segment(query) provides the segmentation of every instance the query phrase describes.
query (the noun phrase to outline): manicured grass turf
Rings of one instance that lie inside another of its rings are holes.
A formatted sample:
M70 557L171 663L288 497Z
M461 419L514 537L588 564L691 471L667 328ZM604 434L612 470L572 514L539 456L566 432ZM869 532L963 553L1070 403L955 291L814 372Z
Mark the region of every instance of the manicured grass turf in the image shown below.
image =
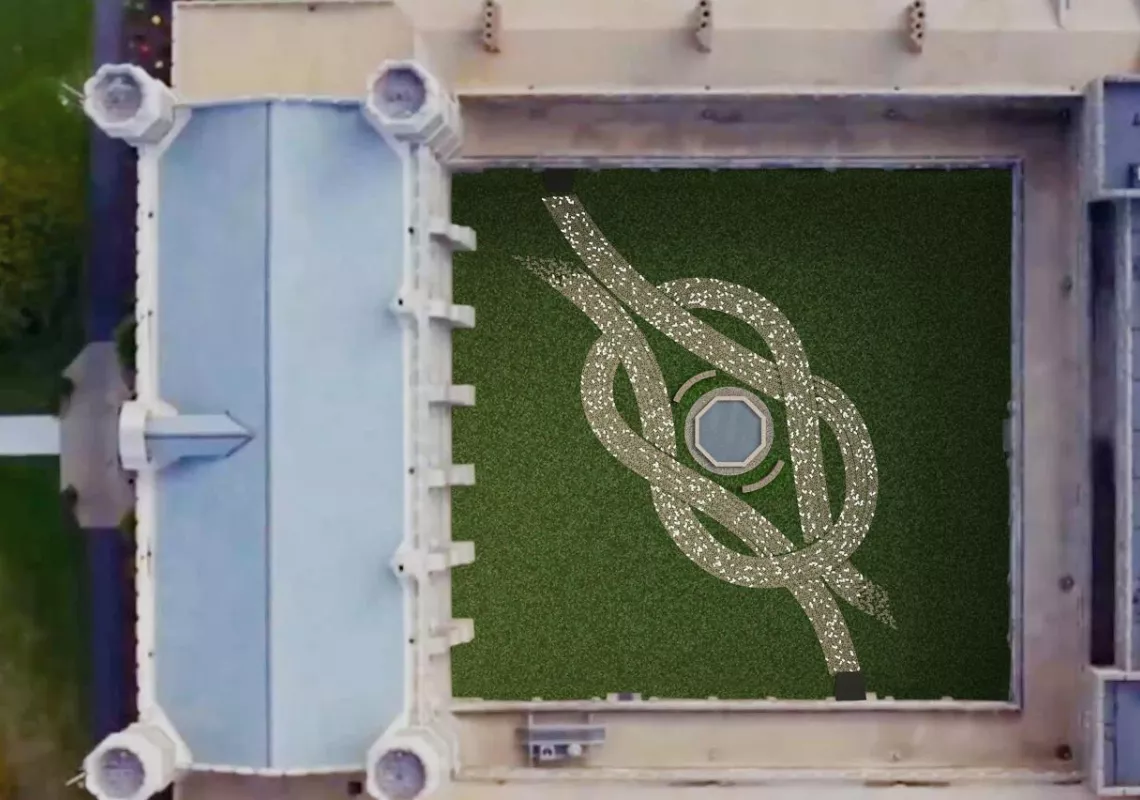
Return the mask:
M0 459L0 773L0 796L14 786L22 796L48 799L76 792L65 787L90 741L85 697L88 671L84 540L60 509L58 459ZM32 175L50 201L37 211L39 218L0 219L0 225L61 231L60 220L83 206L86 196L86 122L76 108L60 102L60 80L79 87L89 68L92 6L88 0L38 0L28 3L0 3L0 161L23 175ZM0 351L0 413L51 413L56 410L60 371L78 351L83 337L76 293L83 242L76 235L54 236L35 256L45 271L66 271L58 325L36 337L10 343ZM6 187L0 184L0 202Z
M682 277L715 277L750 287L776 303L798 331L814 373L838 385L861 411L875 447L880 491L874 523L851 562L890 594L897 630L843 606L870 691L901 698L1007 699L1009 680L1009 486L1001 427L1010 393L1010 174L1002 171L673 171L580 173L575 190L601 230L637 271L655 283ZM455 179L453 217L478 231L479 250L456 259L455 298L477 308L478 326L455 336L455 382L477 385L478 406L454 414L455 462L476 464L477 485L453 494L453 538L476 542L477 562L454 573L454 614L476 619L476 639L453 651L454 694L488 699L585 698L623 690L663 697L827 697L834 688L806 616L787 591L737 588L702 572L677 549L653 510L647 483L612 459L590 431L582 411L579 382L584 359L598 332L579 310L516 262L512 256L557 256L576 261L542 204L541 176L525 171L491 171ZM794 541L801 541L791 468L748 499ZM645 326L671 392L709 365ZM789 462L783 406L766 398L775 420L776 442L760 469L723 484L736 488L766 473L778 458ZM761 337L735 319L697 312L723 332L770 359ZM833 509L841 503L844 477L834 437L822 430ZM691 392L676 417L682 461L697 470L681 440L686 407L711 387L733 383L720 377ZM628 380L619 372L618 407L639 431Z
M58 458L0 458L0 581L0 666L5 682L0 688L0 757L8 762L9 779L36 797L51 798L60 795L90 743L87 704L89 665L85 547L81 532L61 506ZM60 339L44 344L27 341L19 352L0 354L0 413L52 413L59 387L56 376L79 345L61 334Z

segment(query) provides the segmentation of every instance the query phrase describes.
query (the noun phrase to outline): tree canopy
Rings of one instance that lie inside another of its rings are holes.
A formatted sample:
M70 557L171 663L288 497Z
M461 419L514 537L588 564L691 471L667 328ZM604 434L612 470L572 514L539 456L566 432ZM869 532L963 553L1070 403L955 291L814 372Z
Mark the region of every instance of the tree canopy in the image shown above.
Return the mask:
M0 219L0 347L25 334L36 334L53 324L80 272L84 248L86 156L83 140L85 124L77 109L66 107L60 99L58 82L38 78L0 95Z

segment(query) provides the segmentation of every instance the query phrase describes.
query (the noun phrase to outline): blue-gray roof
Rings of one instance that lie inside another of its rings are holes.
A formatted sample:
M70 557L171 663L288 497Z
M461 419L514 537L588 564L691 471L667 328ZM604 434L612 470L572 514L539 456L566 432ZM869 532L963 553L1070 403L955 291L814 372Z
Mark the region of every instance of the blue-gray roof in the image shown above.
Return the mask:
M705 409L699 418L696 434L697 440L706 453L718 462L727 463L745 463L755 451L763 445L767 436L764 419L742 399L730 398L720 398Z
M403 342L399 321L387 309L401 282L404 252L403 181L400 161L351 104L267 101L196 108L160 161L158 212L158 312L152 332L159 356L159 396L183 414L228 415L253 437L225 459L180 461L159 473L153 564L156 608L155 667L157 698L199 764L298 770L363 763L366 749L400 710L405 695L403 593L388 564L404 533Z

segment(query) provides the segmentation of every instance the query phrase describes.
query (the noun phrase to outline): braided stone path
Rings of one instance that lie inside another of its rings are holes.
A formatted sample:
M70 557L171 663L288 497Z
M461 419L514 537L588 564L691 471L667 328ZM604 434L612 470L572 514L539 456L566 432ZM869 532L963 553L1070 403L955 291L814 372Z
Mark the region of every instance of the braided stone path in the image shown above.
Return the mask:
M518 260L578 307L602 332L586 358L581 380L583 411L594 434L613 457L647 481L658 516L680 550L706 572L737 586L788 589L810 619L831 674L859 672L858 659L836 595L893 628L887 593L859 572L848 560L866 536L873 517L877 494L877 469L869 432L854 405L836 386L810 373L804 348L787 318L769 300L742 286L708 278L681 279L654 286L631 267L600 232L575 195L556 195L543 198L550 215L585 267L557 260L522 258ZM676 343L756 391L785 403L794 482L806 546L797 549L771 522L738 496L677 460L677 440L670 398L659 364L626 307ZM820 420L834 431L842 453L846 486L843 508L836 520L830 516L819 431ZM714 310L743 320L765 338L775 363L754 354L688 312L694 308ZM624 367L634 389L643 436L629 428L615 406L614 383L619 367ZM742 555L720 544L698 519L694 510L707 514L747 544L753 555Z

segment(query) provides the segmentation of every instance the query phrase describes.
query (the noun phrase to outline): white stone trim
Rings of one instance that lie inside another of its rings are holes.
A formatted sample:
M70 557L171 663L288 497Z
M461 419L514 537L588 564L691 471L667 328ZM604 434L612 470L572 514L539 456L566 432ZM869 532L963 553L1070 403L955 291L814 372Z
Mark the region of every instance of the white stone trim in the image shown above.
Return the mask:
M99 800L146 800L166 788L183 774L191 759L188 749L160 710L153 710L146 720L133 723L124 730L105 737L84 760L83 766L86 789ZM101 760L112 750L122 750L134 756L142 772L137 790L125 796L107 785L108 777Z
M147 414L169 412L158 393L160 362L157 339L159 313L158 294L159 173L162 148L144 148L139 152L138 163L136 290L136 365L134 410L124 412L130 419L141 415L143 426ZM158 708L154 659L156 632L155 590L151 556L156 546L156 473L149 469L139 469L135 478L136 554L136 622L137 706L141 716ZM146 465L146 446L143 440L140 452L132 453L136 464Z
M435 795L444 783L449 782L451 769L448 743L435 729L423 727L391 729L369 748L366 759L366 785L369 795L377 800L389 800L377 780L377 764L384 755L394 750L403 750L415 756L423 766L425 783L416 800L427 800Z
M109 137L122 140L134 147L159 144L174 127L174 109L176 101L174 94L167 86L136 65L123 63L119 64L104 64L85 82L83 90L83 109L87 116ZM105 103L105 93L109 83L116 80L134 83L140 92L138 107L129 118L116 118Z

